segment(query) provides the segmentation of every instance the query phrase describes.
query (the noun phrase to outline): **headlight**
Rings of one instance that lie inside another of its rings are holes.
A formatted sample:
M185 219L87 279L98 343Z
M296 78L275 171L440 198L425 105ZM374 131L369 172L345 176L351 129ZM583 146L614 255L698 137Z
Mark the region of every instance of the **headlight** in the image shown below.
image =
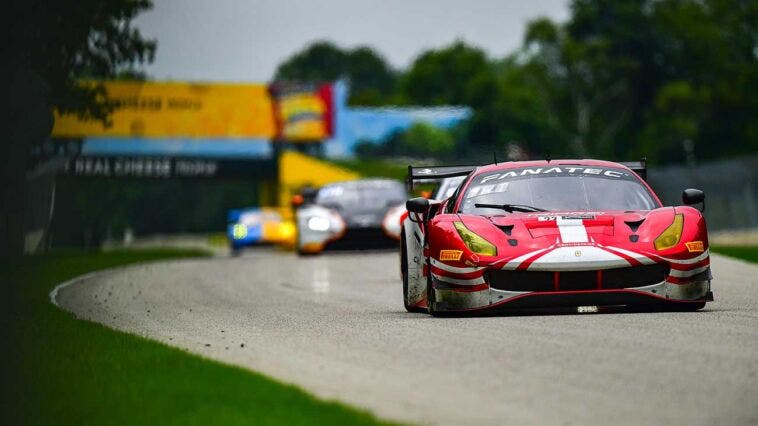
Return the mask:
M404 204L403 206L397 206L389 209L383 220L382 225L383 228L386 233L394 238L400 239L401 230L401 226L400 219L406 211Z
M232 228L232 234L233 238L238 240L240 239L244 239L248 234L248 228L246 225L237 223L239 224L234 224Z
M317 216L309 218L307 224L309 229L316 231L327 231L330 227L330 222L328 218Z
M455 228L466 246L473 252L479 254L491 256L497 255L497 250L495 246L483 238L467 228L462 222L454 222Z
M683 226L683 214L676 214L673 223L670 225L655 239L654 244L656 250L663 250L671 248L675 246L679 243L682 234Z

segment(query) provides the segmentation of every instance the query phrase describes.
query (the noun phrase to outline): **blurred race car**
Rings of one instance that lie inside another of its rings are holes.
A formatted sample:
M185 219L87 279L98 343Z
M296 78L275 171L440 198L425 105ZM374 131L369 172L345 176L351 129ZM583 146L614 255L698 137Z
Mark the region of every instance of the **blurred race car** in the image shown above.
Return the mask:
M453 177L445 178L441 180L440 184L434 192L431 198L434 200L438 200L441 201L451 197L463 181L466 176L457 176Z
M408 218L404 220L401 241L401 269L405 307L410 311L424 311L435 315L444 313L483 312L563 307L590 313L611 306L697 310L712 300L707 229L702 213L689 205L704 203L704 192L689 188L683 192L683 206L665 207L644 180L646 169L645 162L623 163L589 160L548 161L513 162L479 167L409 167L408 182L433 178L466 177L449 198L440 201L417 198L407 201Z
M294 231L294 225L290 222L283 220L282 215L274 208L256 208L232 209L228 213L227 237L233 254L238 254L240 250L246 247L261 244L273 244L284 243L291 238Z
M330 184L323 187L313 193L299 196L296 214L297 231L296 250L302 254L318 253L327 248L350 248L357 249L391 247L396 246L400 236L400 221L405 209L406 192L402 182L386 179L364 179Z

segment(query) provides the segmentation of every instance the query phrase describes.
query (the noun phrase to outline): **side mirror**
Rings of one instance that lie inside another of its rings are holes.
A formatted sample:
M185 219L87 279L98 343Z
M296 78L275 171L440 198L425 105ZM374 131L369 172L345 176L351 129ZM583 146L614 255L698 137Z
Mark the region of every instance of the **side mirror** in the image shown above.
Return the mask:
M701 212L705 210L705 195L703 191L698 189L689 188L684 190L682 194L682 200L685 205L691 205L700 203L704 203L701 209Z
M421 197L411 199L406 202L406 209L407 211L419 214L425 214L428 212L430 203L428 199Z

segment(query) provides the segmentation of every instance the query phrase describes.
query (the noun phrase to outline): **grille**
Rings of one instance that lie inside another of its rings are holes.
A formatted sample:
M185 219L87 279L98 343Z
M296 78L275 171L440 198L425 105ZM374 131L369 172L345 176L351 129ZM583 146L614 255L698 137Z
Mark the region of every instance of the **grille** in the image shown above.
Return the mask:
M654 264L652 265L645 265L633 267L613 269L603 271L603 287L611 289L618 288L622 288L639 287L659 283L664 280L669 275L670 267L664 264Z
M654 264L597 271L563 271L559 272L543 271L516 271L498 270L488 271L485 275L486 280L492 288L509 291L534 291L539 292L556 291L571 291L601 289L618 289L638 287L660 283L668 276L670 267L664 264Z

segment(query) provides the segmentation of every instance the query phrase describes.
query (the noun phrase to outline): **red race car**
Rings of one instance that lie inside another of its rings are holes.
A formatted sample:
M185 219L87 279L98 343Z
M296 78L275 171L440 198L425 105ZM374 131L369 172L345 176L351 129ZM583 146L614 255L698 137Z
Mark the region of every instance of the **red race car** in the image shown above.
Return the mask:
M554 160L504 163L484 166L409 167L408 183L461 176L465 178L453 195L444 200L412 199L406 202L408 217L404 219L401 240L401 269L405 309L433 314L565 308L582 312L595 312L610 307L698 310L711 300L708 240L705 220L700 211L688 205L704 204L704 192L689 188L683 192L683 206L665 207L644 179L646 175L646 162L617 163L593 160Z

